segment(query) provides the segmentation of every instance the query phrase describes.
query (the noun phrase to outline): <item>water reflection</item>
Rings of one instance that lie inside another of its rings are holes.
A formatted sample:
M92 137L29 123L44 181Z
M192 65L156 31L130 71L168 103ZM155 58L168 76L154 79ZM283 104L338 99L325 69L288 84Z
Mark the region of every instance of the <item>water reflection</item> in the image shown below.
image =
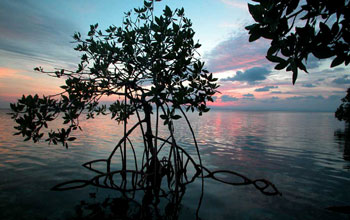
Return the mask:
M334 132L335 141L339 143L339 147L340 149L343 153L343 159L347 161L350 161L350 125L348 124L346 124L344 130L338 129ZM347 168L349 169L350 168L350 164Z
M135 199L122 195L116 197L98 198L99 195L95 193L89 193L89 199L83 200L77 205L76 204L73 216L67 218L67 220L99 220L122 219L143 219L147 220L152 219L160 219L158 220L167 219L171 219L175 220L178 219L179 209L180 211L179 205L171 201L162 201L163 208L161 210L158 204L153 204L150 202L150 198L147 198L147 195L144 195L142 201L140 202Z
M349 164L349 139L345 137L344 124L334 119L333 113L298 113L276 112L228 112L213 111L200 117L194 114L190 116L199 144L204 164L209 168L234 170L254 178L265 178L274 183L284 195L280 197L267 197L259 193L252 187L232 187L209 180L205 184L206 189L200 214L203 219L348 219L348 215L331 212L325 208L330 207L348 206L350 202L350 191L346 189L350 181ZM0 118L0 219L23 219L23 216L34 219L62 219L62 216L67 216L75 205L87 195L91 188L60 192L48 191L52 186L70 179L92 179L91 173L80 165L87 161L106 157L122 135L122 131L115 122L106 117L91 121L84 121L83 132L76 133L78 140L67 150L59 146L48 146L44 143L36 144L25 142L19 137L12 135L13 122L1 111ZM179 219L193 218L200 193L200 182L187 187L179 215ZM188 130L180 119L176 125L175 134L180 143L191 155L195 155L195 150ZM98 203L102 204L105 198L116 198L116 194L104 191ZM137 142L139 137L135 134L132 141ZM142 196L137 199L142 206ZM132 202L129 207L138 206ZM334 135L338 128L341 132Z

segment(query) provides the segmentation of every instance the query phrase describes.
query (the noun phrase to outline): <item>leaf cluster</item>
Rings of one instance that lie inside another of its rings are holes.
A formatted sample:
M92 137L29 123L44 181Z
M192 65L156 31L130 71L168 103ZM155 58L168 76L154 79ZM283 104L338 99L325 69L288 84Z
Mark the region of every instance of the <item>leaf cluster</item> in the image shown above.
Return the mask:
M252 42L262 37L271 40L271 45L266 56L269 61L277 63L275 69L280 70L286 68L287 71L293 71L293 77L292 81L294 85L297 78L299 69L307 72L306 64L309 54L313 54L317 58L321 59L332 58L331 68L344 63L347 66L350 62L350 15L350 2L345 0L333 1L321 1L309 0L305 1L295 0L281 0L277 1L271 0L253 0L259 4L248 4L249 11L256 23L246 27L250 34L249 41Z
M340 121L344 121L348 123L350 122L350 88L348 88L346 96L340 100L343 102L337 109L335 113L335 117Z
M68 128L50 132L47 141L54 143L60 142L65 144L71 131L79 128L79 117L83 112L88 120L100 114L110 114L112 118L119 122L123 122L136 112L151 109L155 106L163 111L162 118L166 124L171 120L180 119L178 115L174 114L176 109L185 106L187 111L197 111L201 114L208 111L207 102L213 101L212 97L217 91L216 78L204 68L204 63L200 61L197 50L201 45L194 41L194 33L191 21L184 16L184 9L171 10L167 5L161 15L156 17L153 13L154 1L145 1L143 7L135 9L126 13L121 27L111 26L104 31L98 30L98 24L92 25L85 39L80 33L75 33L73 37L77 45L74 49L82 53L77 70L70 70L62 69L51 72L46 72L40 67L35 70L57 78L65 78L65 85L61 86L62 92L58 94L43 98L28 96L11 105L13 117L19 125L16 129L27 139L39 140L43 135L40 130L47 122L56 119L60 114ZM105 96L112 96L116 98L115 102L108 107L100 104L100 99Z
M58 117L59 113L64 112L64 124L68 124L70 122L69 128L63 128L56 131L52 130L48 132L48 137L46 140L47 142L56 144L59 142L68 148L67 141L73 141L77 138L73 137L69 137L70 132L77 129L77 128L81 129L79 125L76 122L78 115L75 108L68 109L64 106L63 102L52 99L48 97L39 98L38 95L33 96L31 95L25 96L23 95L21 99L19 99L17 103L13 104L12 102L10 106L13 112L11 113L12 117L18 125L14 128L19 131L14 135L21 135L25 137L24 141L27 141L31 139L35 142L38 142L45 134L40 130L43 128L48 128L48 123L54 120Z

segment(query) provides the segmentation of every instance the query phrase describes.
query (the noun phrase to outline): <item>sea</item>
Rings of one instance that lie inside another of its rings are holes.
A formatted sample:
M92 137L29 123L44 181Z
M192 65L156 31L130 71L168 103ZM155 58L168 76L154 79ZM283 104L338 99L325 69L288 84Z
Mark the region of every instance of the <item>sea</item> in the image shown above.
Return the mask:
M332 112L297 112L212 110L202 116L191 112L188 116L198 143L203 165L211 170L230 170L243 175L250 179L265 179L274 184L281 194L272 196L264 195L252 185L229 185L208 178L204 180L203 196L198 214L201 220L215 219L350 219L350 138L348 138L349 130L344 122L339 122ZM80 123L83 131L77 130L73 135L78 138L69 145L68 149L61 145L50 145L46 142L35 143L23 140L23 136L13 136L15 123L8 114L9 110L0 110L0 219L81 219L82 207L88 207L86 213L107 199L119 198L123 196L117 191L91 186L65 191L51 191L52 187L62 182L79 179L91 179L95 174L81 165L90 160L107 158L123 134L123 125L111 120L109 115L87 120L81 119ZM196 219L196 212L202 191L201 180L197 180L188 185L179 206L178 219ZM184 119L174 122L174 131L177 143L196 158L196 151L191 133ZM143 147L140 132L135 130L134 137L136 153ZM166 219L167 205L159 205L159 211ZM61 125L59 120L50 125L53 130L58 129ZM131 126L135 121L135 117L127 125ZM136 198L134 204L143 202ZM229 181L230 176L221 175ZM95 206L89 206L85 204L95 204Z

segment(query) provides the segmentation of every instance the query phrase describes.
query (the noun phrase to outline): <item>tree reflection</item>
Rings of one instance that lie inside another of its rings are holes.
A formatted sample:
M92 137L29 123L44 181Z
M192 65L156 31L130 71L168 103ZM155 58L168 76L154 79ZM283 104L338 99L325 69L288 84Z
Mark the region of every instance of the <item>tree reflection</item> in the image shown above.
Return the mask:
M346 123L344 131L339 129L334 132L334 135L336 140L339 144L340 149L343 151L343 159L347 161L350 161L350 127L349 123Z
M96 200L96 193L90 193L90 200L82 200L75 208L75 213L73 217L68 218L68 220L92 220L127 219L178 219L179 209L180 211L180 205L177 201L173 195L171 200L163 199L161 203L150 193L144 194L142 201L138 201L134 197L129 197L125 194L118 197L112 198L106 198L102 201ZM164 207L164 209L160 209L160 207Z

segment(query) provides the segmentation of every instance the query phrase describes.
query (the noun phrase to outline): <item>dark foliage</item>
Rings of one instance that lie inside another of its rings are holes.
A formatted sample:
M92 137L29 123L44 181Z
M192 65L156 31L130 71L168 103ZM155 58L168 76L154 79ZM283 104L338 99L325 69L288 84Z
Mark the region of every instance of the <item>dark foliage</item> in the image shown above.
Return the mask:
M184 9L171 10L167 5L160 17L153 16L154 1L145 1L143 7L126 13L122 27L111 26L104 32L100 31L97 24L91 26L87 38L83 39L79 32L74 35L77 45L75 50L82 52L81 60L76 71L62 69L52 72L46 72L41 67L34 69L58 78L62 77L66 79L62 92L56 95L44 97L32 96L24 96L16 103L11 105L13 119L18 123L16 135L22 135L27 140L39 141L45 135L42 129L48 128L49 122L61 117L66 127L53 131L49 131L45 141L55 144L61 143L68 148L68 142L76 139L70 135L73 130L81 129L78 118L85 117L91 119L100 114L108 114L119 123L123 123L123 136L116 145L107 159L97 159L82 165L97 174L91 180L72 180L54 186L53 190L59 191L80 188L88 185L120 191L128 198L133 199L137 191L145 192L144 200L156 208L161 198L173 199L170 204L179 205L184 194L186 185L193 182L197 177L201 177L202 191L197 210L197 217L203 194L204 179L209 178L231 185L252 185L262 193L268 195L276 195L280 194L273 184L263 179L252 180L238 173L232 171L220 170L212 172L203 166L194 132L185 111L198 111L199 115L208 111L207 102L211 102L218 86L212 73L206 70L196 51L201 45L193 40L194 34L191 21L184 16ZM194 157L178 144L174 135L174 120L183 119L190 129L198 159ZM130 136L136 129L140 129L143 140L142 153L137 154ZM108 107L99 103L102 96L113 96L117 100ZM112 170L111 161L117 157L120 161L121 169ZM159 120L166 126L168 134L159 135ZM239 182L221 179L219 173L229 177L239 177ZM133 115L138 121L133 125L129 125L128 120ZM105 165L102 170L97 168L99 163ZM177 215L177 211L173 211L174 219ZM152 125L152 116L155 120L155 125ZM128 154L134 157L128 160Z
M348 123L350 122L350 88L348 88L346 96L340 100L343 102L337 109L335 113L335 117L340 121L344 121Z
M298 75L298 69L307 72L306 63L309 55L312 54L317 58L321 59L332 58L331 68L343 64L348 65L350 61L350 2L346 0L328 1L324 1L308 0L304 1L296 0L252 0L259 3L255 5L248 4L249 11L256 23L246 27L250 35L249 41L255 41L261 37L272 40L271 45L266 56L269 61L276 63L275 69L280 70L285 69L293 72L292 82L295 83Z
M164 8L163 15L157 17L153 15L153 3L146 1L142 7L126 13L122 27L111 26L104 32L100 31L97 24L91 25L87 40L82 38L80 33L74 34L74 38L78 44L74 50L82 52L81 61L76 71L72 71L63 69L52 72L46 72L40 67L34 69L58 78L62 77L66 79L65 85L61 86L64 91L60 94L40 98L38 95L23 97L16 104L11 104L11 108L14 112L13 117L19 125L15 129L27 140L31 139L35 142L45 135L40 132L43 127L47 128L48 122L54 120L62 114L66 127L56 131L49 131L47 141L55 144L59 142L67 146L67 141L74 141L69 136L72 130L80 129L79 118L83 112L86 113L87 119L94 118L96 114L107 114L107 109L112 118L121 123L140 110L153 114L152 105L161 110L161 117L165 124L182 117L174 112L182 106L191 111L197 110L201 114L209 110L206 105L207 101L213 101L212 97L216 92L217 85L214 76L203 68L204 63L199 60L196 50L202 45L193 41L194 33L191 21L184 16L184 9L178 9L173 11L168 7ZM108 107L98 104L101 97L114 95L122 98L116 98L115 102Z

